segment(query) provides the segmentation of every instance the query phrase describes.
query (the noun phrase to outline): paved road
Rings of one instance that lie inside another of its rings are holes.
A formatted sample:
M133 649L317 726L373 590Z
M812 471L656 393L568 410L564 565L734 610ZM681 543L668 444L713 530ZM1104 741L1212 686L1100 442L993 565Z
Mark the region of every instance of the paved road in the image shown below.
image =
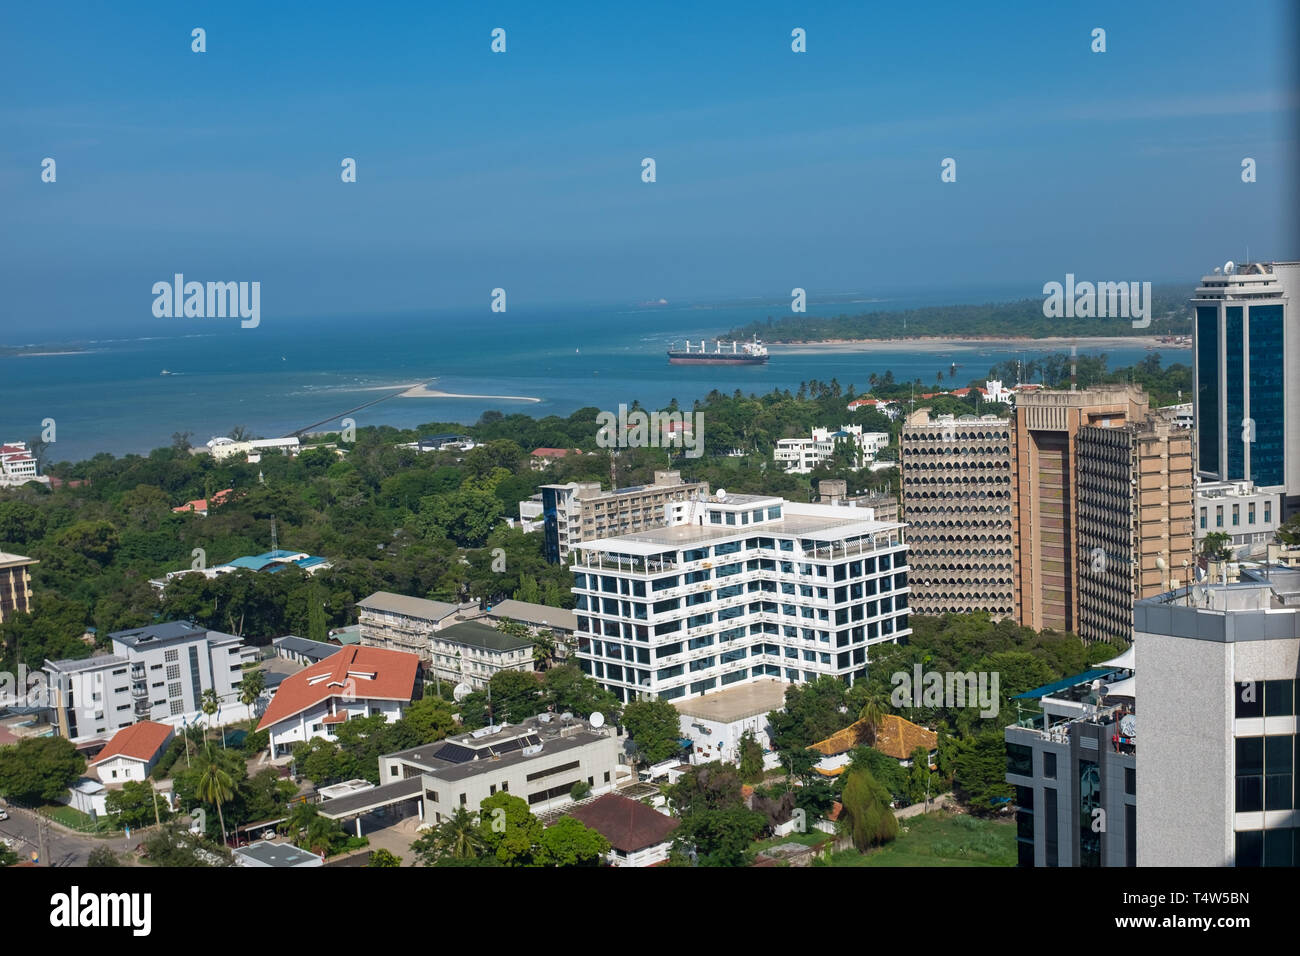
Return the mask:
M48 829L50 859L40 862L53 866L86 866L92 849L105 845L120 854L134 848L140 841L134 834L129 840L123 837L105 839L75 834L51 824ZM31 860L31 854L39 849L39 840L37 815L30 811L19 809L10 805L6 807L10 819L0 821L0 835L13 843L12 849L24 860Z

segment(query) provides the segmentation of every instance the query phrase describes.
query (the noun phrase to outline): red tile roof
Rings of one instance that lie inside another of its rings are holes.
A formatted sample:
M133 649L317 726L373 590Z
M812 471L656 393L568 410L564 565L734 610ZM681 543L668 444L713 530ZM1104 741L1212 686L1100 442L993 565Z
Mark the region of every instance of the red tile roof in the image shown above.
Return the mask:
M534 457L561 458L571 454L581 454L580 450L574 449L540 447L533 450L530 454Z
M410 653L371 647L351 646L285 679L276 692L258 726L258 730L267 728L331 698L373 699L410 701L414 693L419 665L419 656Z
M174 729L169 725L147 720L120 729L89 765L95 766L109 759L120 756L147 762L153 759L173 735Z
M610 792L590 803L576 807L567 814L588 827L597 830L606 838L614 849L628 854L666 842L681 823L677 820L669 817L639 802Z

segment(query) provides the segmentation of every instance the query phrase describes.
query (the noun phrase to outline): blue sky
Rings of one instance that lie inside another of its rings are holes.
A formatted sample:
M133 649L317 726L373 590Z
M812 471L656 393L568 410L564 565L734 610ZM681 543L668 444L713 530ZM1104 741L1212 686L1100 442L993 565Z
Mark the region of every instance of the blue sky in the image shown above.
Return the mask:
M713 299L789 292L897 295L919 288L967 298L1023 285L1026 295L1070 271L1083 278L1190 282L1227 258L1300 259L1295 227L1298 105L1294 3L1006 3L996 13L974 4L762 4L221 3L6 5L0 16L0 100L0 331L148 323L152 283L182 271L189 279L261 280L263 315L303 316L467 305L486 309L491 288L506 287L511 306L572 302ZM357 159L358 183L340 182L341 158ZM40 161L56 158L58 183L40 183ZM190 52L190 29L207 29L207 53ZM492 28L507 29L507 53L489 52ZM790 52L792 28L807 30L808 53ZM1258 161L1258 182L1241 183L1242 157ZM1090 52L1092 28L1107 29L1107 53ZM658 182L641 183L641 159L656 158ZM957 159L957 183L940 182L942 158Z

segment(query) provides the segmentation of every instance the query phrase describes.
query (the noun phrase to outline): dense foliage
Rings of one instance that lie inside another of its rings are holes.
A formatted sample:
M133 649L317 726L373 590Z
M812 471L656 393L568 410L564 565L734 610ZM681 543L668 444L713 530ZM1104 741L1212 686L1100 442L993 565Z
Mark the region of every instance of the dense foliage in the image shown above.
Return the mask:
M854 315L840 314L836 316L795 314L753 322L723 334L722 339L747 339L755 334L769 342L797 342L918 337L984 337L1009 336L1038 338L1068 335L1110 336L1192 334L1188 302L1190 290L1177 287L1152 287L1151 326L1134 330L1131 319L1069 318L1049 318L1044 315L1044 299L1035 298L1006 303L937 306L900 311L880 311Z

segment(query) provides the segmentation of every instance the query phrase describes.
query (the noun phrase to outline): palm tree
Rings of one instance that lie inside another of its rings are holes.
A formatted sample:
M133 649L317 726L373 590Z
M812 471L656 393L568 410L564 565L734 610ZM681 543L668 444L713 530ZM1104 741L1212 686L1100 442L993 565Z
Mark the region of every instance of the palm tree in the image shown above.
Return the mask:
M223 803L228 802L234 796L234 785L230 774L216 762L209 743L205 762L202 766L197 788L198 797L205 803L215 804L218 814L223 846L226 838L222 808Z
M859 715L859 719L866 723L868 734L868 744L874 745L879 727L888 711L888 706L884 699L877 693L872 693L866 698Z
M251 709L260 697L266 686L265 674L261 669L250 671L244 675L239 685L240 691L240 701L250 708L250 725L250 731L256 718Z
M478 856L484 845L477 817L462 806L458 808L437 830L437 840L443 855L457 859L468 859Z
M201 709L204 714L210 718L220 710L220 700L215 689L210 688L203 691L201 698ZM222 739L223 749L225 746L225 732L223 728L222 733ZM211 719L208 724L211 725Z
M552 636L548 634L539 634L534 637L533 658L537 670L542 671L546 670L554 663L556 654L556 644Z

